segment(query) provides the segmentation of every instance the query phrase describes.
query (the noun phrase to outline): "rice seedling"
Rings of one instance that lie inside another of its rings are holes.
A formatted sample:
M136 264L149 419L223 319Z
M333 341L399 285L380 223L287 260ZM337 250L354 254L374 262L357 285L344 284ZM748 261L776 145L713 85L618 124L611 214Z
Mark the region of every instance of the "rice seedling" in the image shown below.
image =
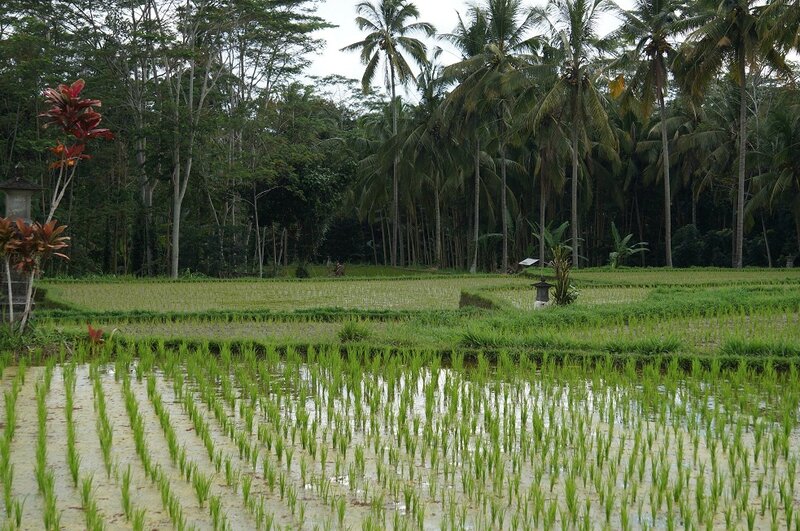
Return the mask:
M97 414L97 420L96 427L101 449L104 464L107 476L110 478L112 469L111 452L113 437L113 429L108 417L106 409L106 402L105 395L99 373L98 366L93 364L90 368L90 376L92 380L94 400L94 407Z
M130 520L131 526L134 531L143 531L144 529L145 517L146 513L144 509L138 509L132 512Z
M192 475L192 483L201 507L203 507L208 497L211 484L211 478L207 477L201 473L197 472Z
M131 469L129 463L122 477L121 495L123 511L126 519L130 522L133 520L133 506L130 498L131 476Z

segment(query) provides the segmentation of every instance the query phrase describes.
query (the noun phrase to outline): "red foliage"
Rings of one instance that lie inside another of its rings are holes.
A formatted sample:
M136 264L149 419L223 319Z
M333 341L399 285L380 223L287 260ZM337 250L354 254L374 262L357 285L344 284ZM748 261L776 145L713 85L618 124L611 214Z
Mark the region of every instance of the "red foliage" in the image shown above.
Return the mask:
M88 330L88 335L89 339L92 344L99 344L103 342L103 333L104 333L102 329L96 329L91 326L91 324L87 324Z
M49 169L56 169L62 166L72 167L80 160L91 159L90 155L83 153L86 145L82 143L80 143L67 147L60 142L54 147L50 148L50 151L54 153L58 158L58 160L50 164Z
M101 106L100 100L79 97L85 85L84 80L77 80L71 85L60 84L57 88L46 88L43 94L47 103L51 105L48 111L39 116L47 119L44 127L57 126L66 134L70 135L77 140L73 145L67 146L60 142L50 150L60 159L51 165L52 169L63 166L74 166L79 160L89 158L84 152L86 143L90 140L98 138L113 139L113 135L109 129L98 127L103 116L94 109Z
M36 222L28 224L21 219L17 219L15 224L4 218L0 218L0 239L1 251L11 256L14 268L23 273L31 273L37 271L45 259L52 257L57 257L68 260L68 256L61 251L69 246L69 237L61 235L67 229L66 225L60 225L54 220L44 224Z

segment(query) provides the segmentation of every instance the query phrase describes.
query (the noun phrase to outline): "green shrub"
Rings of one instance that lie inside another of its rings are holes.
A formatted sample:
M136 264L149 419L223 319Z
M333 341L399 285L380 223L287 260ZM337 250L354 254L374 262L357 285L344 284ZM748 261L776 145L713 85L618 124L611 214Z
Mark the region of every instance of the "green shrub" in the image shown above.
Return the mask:
M741 356L768 357L766 356L789 357L800 356L800 344L795 343L781 339L772 340L758 339L754 340L738 338L729 338L720 348L720 353L724 355Z
M355 342L367 340L371 335L371 331L365 323L354 320L350 320L345 323L339 331L338 336L341 342Z
M652 337L640 339L627 339L611 341L606 344L604 349L612 353L635 353L643 355L652 355L673 353L682 349L684 345L678 338L669 336L667 337Z
M295 278L310 278L310 273L306 263L299 263L295 271Z
M565 306L573 303L577 299L578 293L570 280L570 273L572 266L570 257L571 247L563 245L558 245L552 249L553 259L553 266L555 271L556 283L553 295L555 304L561 306Z

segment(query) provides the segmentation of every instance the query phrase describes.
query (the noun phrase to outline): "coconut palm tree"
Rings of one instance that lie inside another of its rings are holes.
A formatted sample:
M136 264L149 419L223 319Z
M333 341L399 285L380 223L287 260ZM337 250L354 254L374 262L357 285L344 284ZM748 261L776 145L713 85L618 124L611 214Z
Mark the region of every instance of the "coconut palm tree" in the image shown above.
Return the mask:
M595 81L596 75L591 68L601 52L607 48L607 43L599 38L596 32L596 25L601 14L610 10L613 5L605 0L550 0L544 9L537 11L550 27L553 35L552 45L559 48L563 58L560 76L540 104L533 112L532 124L536 127L559 108L568 108L566 119L570 132L571 164L571 204L572 262L575 268L579 266L578 192L579 163L590 149L590 134L605 146L616 146L616 141L603 104L603 98L597 88Z
M477 17L483 17L486 29L484 46L445 70L445 77L460 81L452 95L470 113L482 109L489 115L494 117L494 122L500 166L501 181L502 269L505 273L508 269L508 239L507 158L506 153L513 103L517 93L516 89L522 81L521 73L529 66L539 45L539 40L529 35L536 22L533 11L523 7L523 0L486 0L485 4L474 8ZM449 39L459 44L460 39Z
M660 116L664 204L665 253L666 267L672 267L671 235L672 231L670 166L669 147L665 102L669 69L677 54L676 50L670 41L682 28L683 23L679 17L679 12L685 5L683 0L637 0L633 9L621 12L622 24L614 37L633 44L633 48L622 58L625 62L632 61L634 69L633 74L628 83L628 90L640 100L643 117L648 118L655 100L658 104Z
M787 208L794 220L797 240L797 252L800 256L800 164L797 157L797 151L800 144L800 117L786 112L778 112L774 110L768 114L763 137L767 146L756 156L763 160L763 164L758 164L766 170L753 178L756 191L746 207L748 211L760 208L771 209L781 206ZM787 91L778 101L779 108L788 108L798 103L798 95Z
M487 18L483 10L476 6L471 6L467 12L467 20L458 13L458 23L453 33L441 35L457 48L462 56L462 61L481 53L489 41L489 31ZM481 174L481 138L485 130L479 114L475 112L465 112L460 116L464 122L457 125L462 127L461 132L467 135L472 146L474 165L474 189L473 230L472 239L473 247L472 259L470 265L470 273L476 274L479 242L480 200ZM451 111L464 106L463 94L455 91L448 96L445 103L446 109ZM461 82L456 73L452 69L444 73L444 82ZM451 125L455 125L459 120L450 120Z
M746 170L748 95L747 81L748 67L762 60L778 71L792 75L779 49L767 39L761 17L763 12L757 0L727 0L718 3L713 0L697 1L698 14L695 18L697 28L689 35L682 53L680 71L685 86L695 98L701 96L705 88L727 63L739 90L738 141L738 169L736 187L736 222L734 241L733 266L740 269L743 265L743 247Z
M569 138L564 129L564 108L553 109L551 115L539 119L537 126L533 128L530 118L535 112L541 100L558 79L559 51L549 46L543 46L540 52L541 64L527 70L528 85L517 99L515 132L523 140L524 163L530 170L539 187L539 220L537 224L532 224L535 238L540 242L539 249L540 268L545 266L545 238L547 209L553 198L562 193L565 180L566 161L569 157Z
M445 127L441 107L444 97L444 87L441 76L442 66L436 61L443 50L437 48L428 64L423 67L417 79L417 87L421 98L419 103L414 110L414 120L407 132L402 151L409 154L403 158L407 163L408 171L418 174L433 190L435 227L434 257L436 268L443 265L442 237L441 193L443 186L446 169L452 166L452 155L455 151L449 138L445 133ZM415 186L416 191L421 187Z
M769 42L776 42L783 46L785 50L793 50L800 53L800 0L771 0L764 9L763 16L760 21L764 27L765 34Z
M356 22L360 30L368 32L365 38L342 49L344 51L360 51L362 63L366 66L362 79L362 91L369 92L381 62L383 63L386 83L390 89L393 112L393 134L397 135L398 108L397 95L397 84L405 85L414 79L414 73L406 56L419 65L423 65L427 60L427 51L424 43L411 35L416 33L431 36L435 34L434 26L425 22L415 22L420 16L417 7L412 3L405 0L378 0L372 2L366 0L359 3L356 8L357 13ZM398 172L399 157L395 157L393 166L392 201L393 234L391 245L391 266L397 266L397 247L399 236L399 195Z

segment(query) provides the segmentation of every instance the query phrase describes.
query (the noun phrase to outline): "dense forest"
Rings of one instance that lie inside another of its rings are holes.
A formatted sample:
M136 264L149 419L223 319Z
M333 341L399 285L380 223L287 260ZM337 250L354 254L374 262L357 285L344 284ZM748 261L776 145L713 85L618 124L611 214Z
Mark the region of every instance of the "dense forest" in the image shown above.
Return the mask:
M43 128L44 88L83 78L87 97L102 99L103 126L114 131L114 140L93 143L55 215L69 227L71 261L58 265L58 274L269 276L288 269L303 274L305 263L338 261L505 272L526 256L540 257L543 228L570 240L577 266L604 265L619 247L645 241L649 250L629 258L627 265L791 266L800 252L800 97L795 60L800 49L800 2L796 0L639 0L626 12L607 0L553 0L535 5L528 0L483 0L461 12L456 28L433 28L408 0L374 0L358 4L352 52L364 60L364 79L312 78L305 73L312 56L326 44L314 36L330 23L314 15L314 0L6 0L0 4L0 181L19 171L47 189L37 198L36 217L45 218L54 176L48 165L54 133ZM599 35L598 17L611 11L622 23L609 35ZM461 60L443 66L437 42L459 51Z

